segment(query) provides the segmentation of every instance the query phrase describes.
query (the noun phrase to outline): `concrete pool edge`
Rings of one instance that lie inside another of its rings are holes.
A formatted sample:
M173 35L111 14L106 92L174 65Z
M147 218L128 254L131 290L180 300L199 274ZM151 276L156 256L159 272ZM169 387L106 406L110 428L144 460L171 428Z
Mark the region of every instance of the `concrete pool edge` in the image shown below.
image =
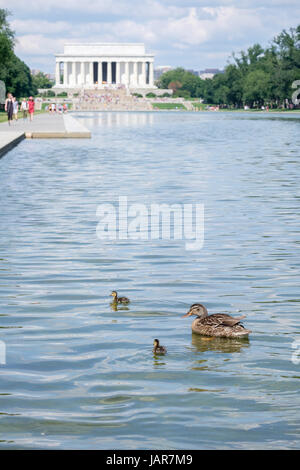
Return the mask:
M24 132L16 132L14 133L8 133L0 134L0 159L26 137Z
M85 132L33 132L29 133L29 132L25 133L26 140L27 139L48 139L75 138L91 138L91 134L90 130Z
M91 138L91 132L82 124L73 117L67 114L65 115L51 115L43 113L36 116L32 122L27 120L25 121L20 120L7 127L7 123L0 123L0 158L17 145L21 141L25 138L28 139L61 139L70 138L74 139L87 138Z

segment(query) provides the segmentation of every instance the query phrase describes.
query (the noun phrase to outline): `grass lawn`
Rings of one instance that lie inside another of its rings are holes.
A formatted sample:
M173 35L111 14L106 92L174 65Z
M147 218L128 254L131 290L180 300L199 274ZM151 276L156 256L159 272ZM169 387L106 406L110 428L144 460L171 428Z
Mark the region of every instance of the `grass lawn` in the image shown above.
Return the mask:
M208 106L208 105L203 103L191 101L192 105L199 110L205 110L206 106Z
M48 105L48 103L42 103L42 110L36 110L34 114L36 115L38 114L47 112L47 110L45 109ZM0 111L0 123L3 122L7 122L7 113L3 111ZM23 113L19 111L18 115L18 119L23 119ZM68 103L68 110L71 110L72 108L72 104ZM29 120L29 115L28 118Z
M171 110L181 109L186 110L186 107L181 103L153 103L152 101L152 105L154 109Z
M7 113L3 111L0 111L0 123L3 122L7 122ZM22 112L18 112L18 119L22 119L23 117L23 116ZM40 113L44 111L36 111L35 114L39 114Z
M222 112L267 112L265 108L265 110L261 110L260 108L256 108L245 110L243 109L245 108L220 108L219 111ZM207 106L216 106L218 105L197 102L191 101L192 105L199 110L206 111ZM299 112L300 110L300 109L296 109L292 110L278 108L276 109L271 109L270 107L269 112L279 113L278 112L288 113Z

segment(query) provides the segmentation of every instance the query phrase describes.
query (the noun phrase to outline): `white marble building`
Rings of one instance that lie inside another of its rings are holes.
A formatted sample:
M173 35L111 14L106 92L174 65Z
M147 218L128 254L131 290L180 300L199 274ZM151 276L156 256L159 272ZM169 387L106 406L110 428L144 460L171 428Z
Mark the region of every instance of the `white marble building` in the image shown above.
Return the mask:
M113 86L124 85L129 88L136 89L144 89L154 88L154 54L146 54L144 44L140 43L119 43L71 44L64 44L64 54L56 54L56 81L55 88L69 88L73 89L80 88L101 88L107 85Z

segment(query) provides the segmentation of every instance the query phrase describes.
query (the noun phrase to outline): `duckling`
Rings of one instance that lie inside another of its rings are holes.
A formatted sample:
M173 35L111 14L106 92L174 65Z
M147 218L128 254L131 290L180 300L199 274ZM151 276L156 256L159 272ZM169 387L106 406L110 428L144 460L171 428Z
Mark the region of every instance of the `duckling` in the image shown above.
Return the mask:
M111 295L113 298L113 302L114 304L121 303L126 304L130 303L130 300L126 297L118 297L118 295L116 291L112 291Z
M153 346L154 344L153 353L156 354L165 354L167 351L166 347L165 347L161 345L160 344L158 339L154 339Z
M186 317L194 315L197 317L192 324L192 331L195 333L206 336L225 337L243 337L248 335L251 331L244 328L240 321L247 316L234 317L226 314L215 314L209 315L205 306L197 303L192 305L187 313L182 317Z

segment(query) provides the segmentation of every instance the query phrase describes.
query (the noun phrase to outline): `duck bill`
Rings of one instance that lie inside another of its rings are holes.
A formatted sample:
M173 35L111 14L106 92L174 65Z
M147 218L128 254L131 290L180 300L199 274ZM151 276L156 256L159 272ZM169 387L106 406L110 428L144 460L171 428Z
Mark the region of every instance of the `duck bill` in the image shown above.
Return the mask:
M190 312L187 312L186 314L181 317L184 318L185 318L191 315Z

